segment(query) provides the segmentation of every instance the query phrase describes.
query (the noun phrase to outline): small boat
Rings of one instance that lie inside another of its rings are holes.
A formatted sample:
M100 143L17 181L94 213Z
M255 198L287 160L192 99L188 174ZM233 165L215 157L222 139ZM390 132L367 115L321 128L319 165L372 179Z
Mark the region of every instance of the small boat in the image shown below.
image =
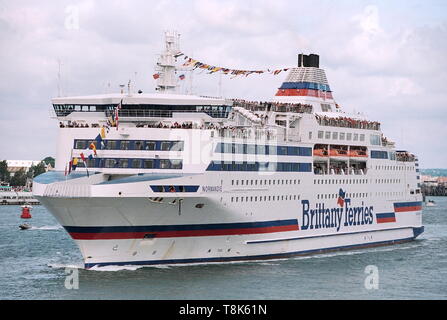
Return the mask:
M428 200L428 202L426 202L426 206L431 206L429 207L435 206L436 206L436 205L435 201L431 200Z
M28 223L24 223L22 224L18 227L22 230L26 230L31 228L31 225L27 224Z

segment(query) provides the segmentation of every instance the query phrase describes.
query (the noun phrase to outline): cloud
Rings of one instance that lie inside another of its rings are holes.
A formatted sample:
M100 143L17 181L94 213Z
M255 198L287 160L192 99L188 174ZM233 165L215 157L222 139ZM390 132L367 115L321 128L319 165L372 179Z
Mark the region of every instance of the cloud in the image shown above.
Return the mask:
M445 84L447 80L447 30L446 5L438 2L426 3L399 1L391 3L386 2L316 1L311 2L204 0L180 1L96 1L85 0L81 1L43 1L3 2L0 11L0 67L2 74L0 81L0 126L7 129L0 142L0 158L38 158L47 153L54 155L56 136L56 123L48 118L49 101L58 93L58 61L62 61L60 86L64 95L92 94L118 90L118 85L136 79L137 87L145 92L152 92L156 86L152 76L157 55L163 45L163 30L176 29L181 33L181 47L184 52L207 63L235 68L257 68L294 66L299 52L320 54L320 64L325 69L337 102L349 110L361 111L382 122L386 135L419 154L421 162L429 166L445 166L446 150L438 157L428 150L430 145L447 148L441 136L434 134L434 129L442 133L447 116ZM222 90L227 97L266 100L272 98L285 76L254 76L232 79L221 77ZM217 95L219 91L219 75L194 74L194 93ZM33 126L36 134L27 133ZM19 133L15 129L25 127Z

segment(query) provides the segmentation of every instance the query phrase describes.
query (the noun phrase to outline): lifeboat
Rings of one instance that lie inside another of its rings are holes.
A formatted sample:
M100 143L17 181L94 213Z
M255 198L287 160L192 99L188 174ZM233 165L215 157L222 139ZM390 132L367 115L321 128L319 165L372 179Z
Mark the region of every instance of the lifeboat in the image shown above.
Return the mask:
M329 154L331 158L337 158L341 160L347 160L348 156L348 152L346 150L340 149L330 149L330 150Z
M367 155L366 151L362 150L350 150L349 153L349 157L363 157L363 158L367 157Z
M327 150L323 149L315 149L313 150L313 154L314 156L323 157L327 157L328 155L328 154Z

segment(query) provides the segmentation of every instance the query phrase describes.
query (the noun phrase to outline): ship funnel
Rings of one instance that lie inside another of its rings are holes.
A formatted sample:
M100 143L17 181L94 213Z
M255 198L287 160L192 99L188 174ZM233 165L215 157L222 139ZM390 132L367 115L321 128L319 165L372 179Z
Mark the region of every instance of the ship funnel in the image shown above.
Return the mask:
M299 54L298 57L298 67L312 67L319 68L319 55L315 54L303 55L305 54Z

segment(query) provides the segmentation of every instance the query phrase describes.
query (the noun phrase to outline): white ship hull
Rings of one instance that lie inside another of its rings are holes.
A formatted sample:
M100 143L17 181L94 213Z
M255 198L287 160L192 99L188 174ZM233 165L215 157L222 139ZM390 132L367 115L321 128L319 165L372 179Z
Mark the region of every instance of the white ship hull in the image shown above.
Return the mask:
M49 209L76 242L84 258L85 267L112 265L140 265L215 262L278 258L399 243L415 239L423 230L421 218L421 202L374 199L353 199L345 198L343 206L336 203L338 199L317 200L314 193L303 185L287 190L283 186L278 190L250 190L250 194L287 194L287 200L281 200L241 203L230 202L231 197L242 194L241 190L235 191L225 185L216 192L198 191L201 195L182 194L182 199L176 194L165 194L161 202L154 201L156 193L145 197L78 197L67 198L61 197L38 196L39 200ZM150 189L147 181L126 185L127 190L138 189ZM51 192L51 185L35 185L43 194ZM325 190L338 191L338 186L326 186ZM369 208L366 212L354 212L354 208ZM194 176L194 180L200 181L204 176ZM123 185L116 184L114 188L122 190ZM294 193L297 189L301 191L298 198ZM175 184L186 178L176 178ZM195 207L199 203L204 205L199 209ZM149 184L158 184L152 180ZM317 212L312 215L313 208Z

